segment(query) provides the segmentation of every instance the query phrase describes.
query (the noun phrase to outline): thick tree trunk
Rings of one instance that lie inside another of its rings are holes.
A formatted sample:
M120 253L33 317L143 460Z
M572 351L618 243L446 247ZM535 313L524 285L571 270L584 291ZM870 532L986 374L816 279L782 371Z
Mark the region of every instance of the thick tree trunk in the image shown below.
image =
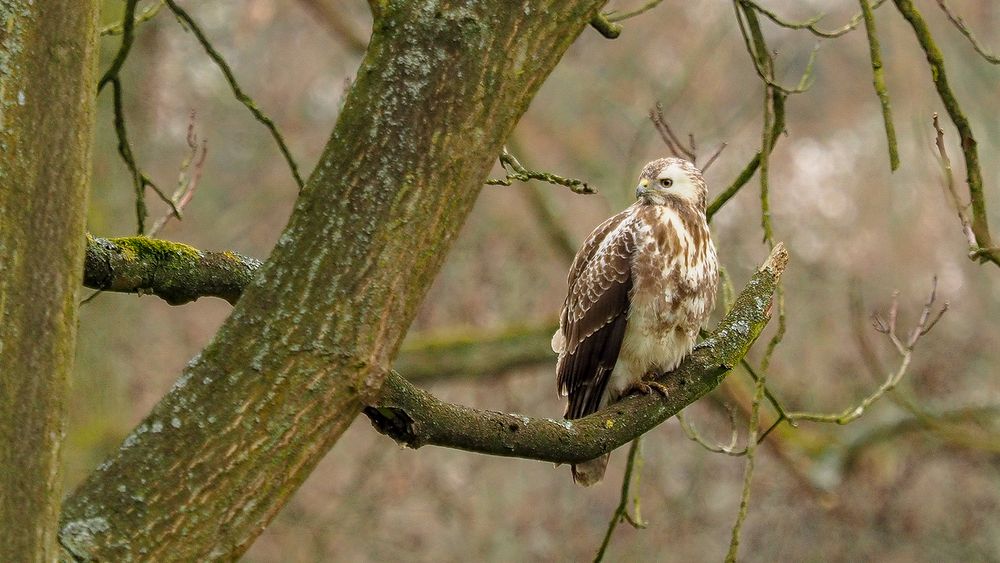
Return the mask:
M492 161L539 86L604 1L567 2L553 1L382 2L371 0L376 15L372 40L331 139L274 251L211 344L189 366L174 387L110 460L95 472L65 503L60 539L72 558L114 560L133 558L164 560L234 559L245 550L380 387L391 362L423 296L474 201Z
M61 496L60 451L65 421L65 396L73 359L76 324L76 296L84 254L84 228L94 110L97 6L93 0L17 0L0 2L0 320L0 561L51 561L57 557L56 533Z

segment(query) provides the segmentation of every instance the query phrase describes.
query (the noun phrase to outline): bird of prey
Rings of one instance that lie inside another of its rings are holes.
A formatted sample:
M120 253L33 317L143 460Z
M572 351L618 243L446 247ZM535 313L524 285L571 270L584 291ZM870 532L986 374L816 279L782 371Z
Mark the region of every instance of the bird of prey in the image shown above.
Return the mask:
M672 371L692 349L700 329L714 308L718 278L718 265L705 214L707 187L700 170L687 160L666 157L646 164L639 177L635 203L598 226L589 236L575 258L568 275L568 293L560 316L560 325L552 340L552 349L558 354L557 383L561 395L568 397L565 419L578 419L595 412L631 392L667 391L650 379L654 374ZM573 465L572 472L575 483L588 486L602 480L609 457L608 453L600 458Z

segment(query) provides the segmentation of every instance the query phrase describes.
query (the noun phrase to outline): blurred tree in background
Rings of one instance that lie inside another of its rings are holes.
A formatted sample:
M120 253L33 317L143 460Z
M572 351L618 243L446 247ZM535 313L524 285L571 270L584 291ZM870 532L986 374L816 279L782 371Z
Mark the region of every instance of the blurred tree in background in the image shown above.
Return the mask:
M184 8L172 0L102 2L100 73L83 81L100 79L85 284L105 290L156 294L163 299L90 294L82 308L68 423L63 421L64 369L73 334L55 333L56 346L39 348L46 361L3 362L3 441L21 446L33 440L30 428L68 428L64 457L66 488L59 538L64 559L230 559L244 554L252 561L358 559L586 559L608 555L627 560L802 559L986 560L1000 558L1000 396L997 375L1000 254L989 230L998 199L996 150L997 8L987 1L731 2L505 3L250 1ZM562 412L552 387L549 339L575 245L604 217L625 205L641 163L672 151L705 164L724 140L728 145L708 171L713 232L727 271L720 335L744 317L760 330L779 268L753 273L780 239L792 256L761 344L740 361L758 331L714 339L681 369L699 391L676 391L665 408L653 397L634 399L603 435L601 416L576 439L540 420L449 405L410 386L415 381L448 401L546 418ZM11 558L51 558L59 489L59 432L1 458L4 516L36 502L32 535L8 528ZM24 184L68 198L59 178L29 184L11 172L22 162L45 168L44 151L13 153L5 144L3 165L2 308L27 303L23 263L32 217L11 212L41 193L14 190ZM582 491L548 464L474 456L451 449L397 450L357 417L364 409L378 429L411 446L428 443L555 461L584 460L651 427L721 381L735 367L717 390L619 458L602 488ZM88 59L14 51L9 30L46 21L45 9L25 0L3 10L8 29L0 53L87 74ZM3 355L26 347L39 323L4 310ZM19 116L17 73L3 75L4 136L26 138L7 116ZM90 97L69 141L38 131L38 140L85 155ZM66 229L46 241L82 252L83 228L49 210L39 216ZM934 274L951 308L931 337L921 339L943 312L927 295ZM38 460L54 478L34 481L8 468ZM78 274L80 255L33 270ZM40 82L27 91L28 102L58 93ZM80 194L54 207L80 214ZM60 28L78 40L92 35L82 25ZM35 291L66 302L68 293L38 286ZM74 159L57 159L79 176L86 168ZM491 185L478 193L498 155ZM734 288L753 278L740 302Z

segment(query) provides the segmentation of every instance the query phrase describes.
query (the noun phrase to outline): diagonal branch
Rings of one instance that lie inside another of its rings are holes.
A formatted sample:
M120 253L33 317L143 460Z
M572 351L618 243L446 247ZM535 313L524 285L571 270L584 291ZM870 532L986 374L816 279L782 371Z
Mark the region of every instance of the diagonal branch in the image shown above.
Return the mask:
M665 399L656 394L631 397L582 419L570 421L531 417L483 410L447 403L414 386L394 370L388 373L379 399L365 409L365 413L378 431L411 448L435 445L494 455L526 458L561 463L574 463L598 457L640 436L663 422L719 385L728 373L745 355L770 318L772 295L788 260L787 251L778 243L765 263L754 275L718 328L673 372L661 375L656 379L669 389L669 397Z
M966 166L967 180L972 210L972 230L979 248L990 249L994 246L989 230L983 183L976 140L973 135L970 123L960 106L948 82L943 56L932 36L929 28L921 13L913 4L912 0L894 0L896 7L911 26L919 43L925 54L930 68L932 81L946 110L959 133ZM993 261L1000 264L994 255L975 255L976 259Z

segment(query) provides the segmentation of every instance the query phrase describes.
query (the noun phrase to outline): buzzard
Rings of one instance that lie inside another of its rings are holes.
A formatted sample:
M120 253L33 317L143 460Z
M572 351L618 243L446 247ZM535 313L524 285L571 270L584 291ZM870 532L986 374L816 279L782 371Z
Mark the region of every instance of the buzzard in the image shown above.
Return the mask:
M552 338L552 349L558 354L557 383L561 395L568 397L565 419L583 418L633 391L667 390L649 379L652 374L674 370L693 347L699 331L714 307L718 278L717 257L705 216L707 187L701 173L691 162L677 158L664 158L647 163L640 174L635 203L601 224L591 233L576 256L568 275L568 293L561 313L560 326ZM587 486L601 481L610 455L606 456L571 466L574 482Z

